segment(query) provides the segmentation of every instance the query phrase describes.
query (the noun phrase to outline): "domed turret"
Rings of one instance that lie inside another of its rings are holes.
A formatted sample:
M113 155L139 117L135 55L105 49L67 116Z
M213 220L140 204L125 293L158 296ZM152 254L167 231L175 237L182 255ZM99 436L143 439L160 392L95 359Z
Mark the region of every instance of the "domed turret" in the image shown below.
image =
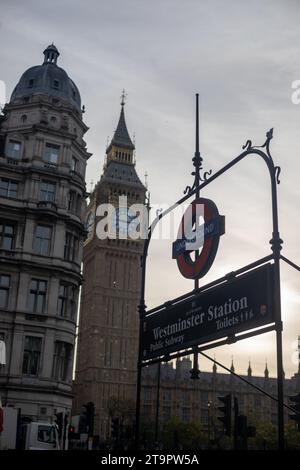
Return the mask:
M58 50L54 44L53 43L47 47L44 51L44 64L53 63L51 64L56 64L57 62L58 57L60 54Z
M65 71L65 70L57 66L57 60L60 54L56 47L52 44L47 47L44 51L44 60L42 65L35 66L31 67L23 73L11 96L10 102L18 101L36 94L43 94L67 101L71 105L76 108L77 112L81 110L81 101L80 94L76 86Z

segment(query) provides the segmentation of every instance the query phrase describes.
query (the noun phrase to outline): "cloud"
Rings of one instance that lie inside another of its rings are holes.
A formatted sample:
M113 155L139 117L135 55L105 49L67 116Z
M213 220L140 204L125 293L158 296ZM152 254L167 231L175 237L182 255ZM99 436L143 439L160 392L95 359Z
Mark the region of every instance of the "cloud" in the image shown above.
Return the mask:
M295 1L252 1L247 3L236 0L223 1L200 2L196 0L166 0L151 2L144 0L113 0L109 2L66 0L62 3L57 0L48 3L31 0L24 2L2 0L0 34L1 43L5 45L0 52L1 80L5 80L10 94L22 72L31 65L41 63L43 48L53 41L61 52L59 63L78 84L87 111L85 117L90 129L86 136L89 151L94 153L87 166L87 183L100 177L107 137L112 135L118 119L120 93L124 87L127 92L126 117L131 136L135 131L137 146L137 169L142 179L147 170L153 201L163 204L173 202L180 197L185 186L191 183L192 159L194 151L194 94L199 91L201 100L200 145L205 168L216 171L241 151L241 147L249 137L258 146L264 142L266 130L275 127L272 149L275 162L283 168L279 189L280 227L285 240L284 252L300 263L299 240L300 107L291 103L291 82L300 78L299 58L299 4ZM227 233L222 240L214 268L207 278L238 266L271 251L268 242L271 236L268 176L262 163L252 160L240 164L229 174L205 190L202 194L215 200L227 219ZM164 295L171 297L191 288L191 284L180 277L165 243L154 242L150 278L147 294L154 302L163 300ZM271 372L275 372L273 335L218 350L218 358L228 362L230 355L236 354L236 367L245 370L249 355L253 356L252 368L261 372L264 361L263 355L268 355ZM300 330L297 312L297 299L290 301L286 282L296 293L299 288L299 272L285 271L283 287L283 308L288 311L284 328L285 350ZM286 374L292 374L296 367L287 361ZM164 289L159 289L160 279L164 279Z

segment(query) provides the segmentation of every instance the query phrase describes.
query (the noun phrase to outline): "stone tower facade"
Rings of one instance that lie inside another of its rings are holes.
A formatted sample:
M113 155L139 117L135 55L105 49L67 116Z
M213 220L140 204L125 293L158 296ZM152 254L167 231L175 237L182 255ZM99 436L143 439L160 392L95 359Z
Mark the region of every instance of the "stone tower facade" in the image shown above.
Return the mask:
M82 119L81 99L77 87L64 70L57 65L59 53L53 44L44 51L44 60L42 64L28 69L21 77L0 117L0 258L0 339L5 343L6 357L5 365L0 366L0 392L3 405L20 408L22 417L31 420L52 421L56 412L70 413L72 400L72 374L79 288L82 280L81 271L82 247L86 232L82 219L83 203L85 199L85 176L86 162L90 155L87 151L83 136L88 129Z
M95 416L94 433L105 439L110 435L111 417L110 402L111 398L120 403L134 404L136 391L136 378L138 343L138 309L140 286L140 263L144 240L132 240L130 234L125 234L130 215L130 205L138 203L145 205L146 188L139 179L135 169L134 154L134 146L127 130L124 112L124 102L122 99L120 118L113 138L107 149L104 170L100 180L91 194L86 216L88 234L83 253L83 283L81 297L80 320L78 336L78 343L73 414L79 414L83 404L92 400L95 405ZM111 237L100 239L97 234L99 207L103 204L112 204L117 209L120 197L127 197L128 211L124 206L116 210L116 228L117 238Z

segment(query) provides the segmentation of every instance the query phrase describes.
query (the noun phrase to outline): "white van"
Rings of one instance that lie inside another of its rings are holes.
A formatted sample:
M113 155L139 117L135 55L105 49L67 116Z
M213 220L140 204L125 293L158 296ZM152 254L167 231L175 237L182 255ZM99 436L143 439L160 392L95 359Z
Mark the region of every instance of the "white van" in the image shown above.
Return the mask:
M55 424L50 424L46 422L33 422L26 424L22 425L21 429L21 433L22 449L27 450L59 450L59 441L57 427Z
M15 449L20 447L24 450L59 450L59 439L57 426L48 422L31 422L22 424L19 429L19 410L12 407L2 407L3 415L3 429L0 433L0 450L6 450Z

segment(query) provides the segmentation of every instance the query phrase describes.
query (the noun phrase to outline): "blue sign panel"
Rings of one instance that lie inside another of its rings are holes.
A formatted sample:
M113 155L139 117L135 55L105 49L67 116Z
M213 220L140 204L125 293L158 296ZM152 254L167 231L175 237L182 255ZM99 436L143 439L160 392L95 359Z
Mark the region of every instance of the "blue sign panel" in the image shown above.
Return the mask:
M197 232L193 238L188 239L183 235L183 239L178 239L173 243L172 248L172 258L174 259L185 252L191 250L196 250L203 246L205 240L211 237L216 236L221 236L224 232L224 224L222 216L219 216L202 225L197 229Z

